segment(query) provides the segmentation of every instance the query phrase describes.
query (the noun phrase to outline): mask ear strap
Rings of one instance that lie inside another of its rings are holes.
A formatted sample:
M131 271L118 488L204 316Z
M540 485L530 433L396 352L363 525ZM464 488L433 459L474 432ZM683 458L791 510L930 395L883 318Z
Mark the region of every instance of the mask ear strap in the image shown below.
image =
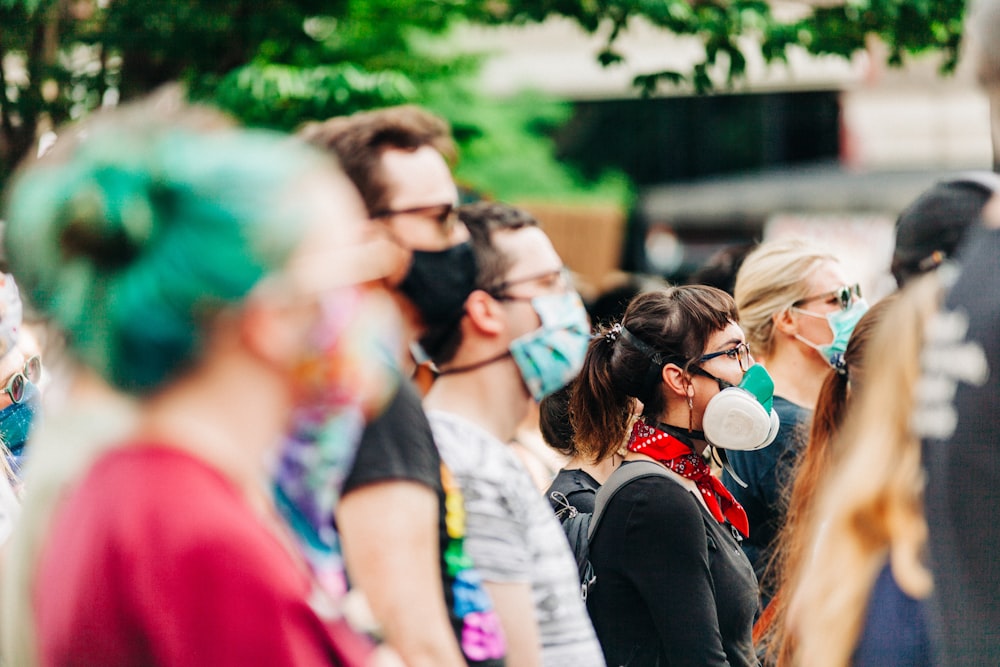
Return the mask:
M445 368L445 369L437 368L437 377L448 375L458 374L476 370L504 359L512 355L508 349L499 354L465 366Z
M715 381L719 385L720 391L729 388L737 386L721 378L719 378L697 366L693 366L689 371L693 374L697 374Z
M618 333L626 343L647 357L649 361L640 388L642 402L648 402L654 389L659 382L662 375L662 369L667 364L661 353L637 337L622 324Z
M740 486L745 489L748 488L748 484L735 472L730 463L725 449L712 446L711 448L713 457L718 464L727 471Z

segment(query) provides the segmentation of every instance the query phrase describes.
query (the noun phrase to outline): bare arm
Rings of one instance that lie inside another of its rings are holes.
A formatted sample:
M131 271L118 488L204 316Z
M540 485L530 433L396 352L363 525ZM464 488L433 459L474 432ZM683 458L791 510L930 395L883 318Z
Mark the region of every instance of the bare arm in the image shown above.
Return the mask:
M337 510L337 520L347 569L353 583L365 593L374 615L382 625L386 641L399 655L408 667L464 667L465 663L449 621L444 599L439 561L438 524L438 498L431 488L411 481L393 480L360 486L342 498Z
M485 587L493 602L504 632L507 644L507 664L518 667L539 667L541 663L541 644L530 583L497 583L485 581Z

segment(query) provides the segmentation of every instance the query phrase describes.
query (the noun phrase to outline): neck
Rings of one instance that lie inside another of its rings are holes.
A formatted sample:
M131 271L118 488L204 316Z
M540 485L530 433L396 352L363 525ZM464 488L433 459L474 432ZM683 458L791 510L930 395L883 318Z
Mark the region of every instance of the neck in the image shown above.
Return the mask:
M775 388L774 393L799 406L810 410L814 408L822 385L831 367L820 357L819 353L805 345L795 341L794 345L790 344L777 348L773 354L762 362L773 380Z
M260 368L257 373L239 360L229 362L220 358L209 368L200 369L177 381L146 402L140 433L160 444L181 450L203 461L223 474L245 493L249 501L257 508L270 505L269 472L288 422L292 406L290 392L273 375ZM257 387L257 391L245 391L247 385Z
M420 316L417 310L409 300L396 290L390 290L389 292L401 314L400 324L402 328L400 340L401 348L398 352L398 358L402 374L408 378L414 374L416 367L410 348L411 343L418 341L423 332L423 328L420 322Z
M700 417L692 419L691 410L686 402L677 400L667 407L653 426L660 427L664 425L674 429L673 435L680 434L685 442L691 445L695 452L702 454L707 446L701 434L702 423Z
M595 463L579 455L572 457L563 468L570 469L579 469L591 476L594 480L603 485L622 461L624 457L614 452L610 457Z
M508 442L513 438L519 425L528 412L530 397L513 360L510 356L471 371L437 377L425 399L425 407L430 410L440 410L458 415L480 426L503 442ZM455 362L454 367L462 367L473 363L477 360L463 360ZM496 356L492 353L483 357Z

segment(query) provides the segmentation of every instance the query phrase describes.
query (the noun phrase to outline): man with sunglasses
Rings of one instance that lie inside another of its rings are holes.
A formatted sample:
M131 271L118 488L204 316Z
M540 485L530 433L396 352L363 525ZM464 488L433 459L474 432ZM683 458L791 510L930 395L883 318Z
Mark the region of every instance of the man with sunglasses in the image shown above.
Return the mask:
M460 217L469 229L479 270L476 290L467 298L461 320L443 330L433 328L420 341L440 371L424 402L444 461L452 471L464 494L466 518L465 543L495 604L507 641L510 664L583 667L604 664L601 651L581 597L576 564L558 520L508 443L527 412L530 404L563 387L578 374L591 336L586 312L547 236L528 213L501 204L481 202L459 208Z
M490 667L503 664L505 644L489 599L462 546L460 536L448 533L461 525L461 495L441 460L415 388L406 380L384 413L366 427L353 465L345 481L335 517L351 585L363 591L385 640L410 667L457 667L464 664ZM363 198L372 221L371 232L390 239L400 268L383 283L403 314L403 344L411 344L428 327L447 325L461 317L463 304L473 288L476 269L467 231L453 213L459 196L448 165L455 152L447 123L419 108L407 105L335 118L303 128L302 138L336 155ZM412 362L406 350L400 350L404 372L412 371Z

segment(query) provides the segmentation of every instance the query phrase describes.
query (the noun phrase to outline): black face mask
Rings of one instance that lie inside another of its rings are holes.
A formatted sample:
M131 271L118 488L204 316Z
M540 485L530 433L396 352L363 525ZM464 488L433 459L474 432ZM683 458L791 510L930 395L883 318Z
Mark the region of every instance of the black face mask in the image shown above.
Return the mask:
M461 315L467 297L475 288L477 269L474 252L468 241L441 251L431 251L413 250L411 264L407 274L398 287L399 291L411 301L420 313L425 325L429 327L452 324Z

